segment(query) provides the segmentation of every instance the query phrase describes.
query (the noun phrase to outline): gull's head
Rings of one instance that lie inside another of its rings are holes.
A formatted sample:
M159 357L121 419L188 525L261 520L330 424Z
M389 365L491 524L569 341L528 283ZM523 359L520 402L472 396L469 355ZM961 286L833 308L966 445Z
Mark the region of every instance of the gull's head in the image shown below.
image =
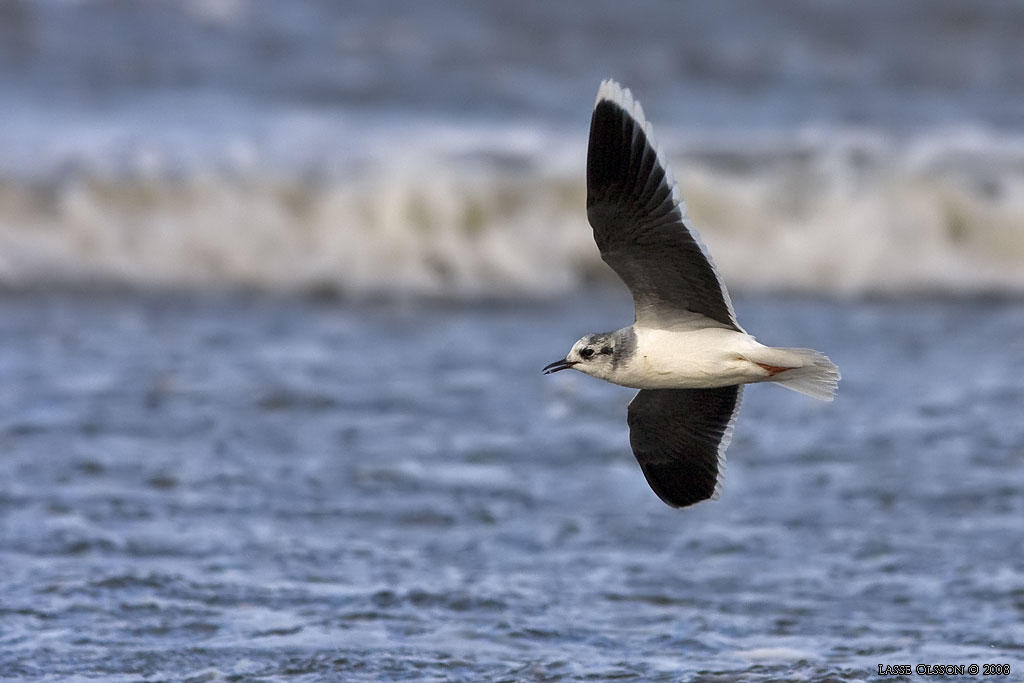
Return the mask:
M574 344L564 359L556 361L546 366L543 370L544 375L571 368L602 379L609 377L614 369L616 362L616 341L614 335L609 333L598 333L584 336Z

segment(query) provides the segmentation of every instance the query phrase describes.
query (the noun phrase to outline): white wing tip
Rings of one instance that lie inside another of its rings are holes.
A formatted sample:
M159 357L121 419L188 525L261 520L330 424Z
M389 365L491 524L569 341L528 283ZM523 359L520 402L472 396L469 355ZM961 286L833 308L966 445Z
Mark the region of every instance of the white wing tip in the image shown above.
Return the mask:
M685 203L661 145L657 143L653 134L653 127L646 119L642 106L634 97L630 89L622 87L616 80L609 78L601 82L595 102L595 108L601 101L608 101L618 106L630 115L637 123L644 132L649 143L655 150L658 161L665 173L667 183L672 189L672 198L680 210L681 214L685 217L687 212Z
M609 101L617 105L629 114L640 126L648 136L649 141L651 141L651 127L645 117L642 106L634 97L629 88L623 88L615 79L606 79L601 82L595 103L595 107L602 101Z

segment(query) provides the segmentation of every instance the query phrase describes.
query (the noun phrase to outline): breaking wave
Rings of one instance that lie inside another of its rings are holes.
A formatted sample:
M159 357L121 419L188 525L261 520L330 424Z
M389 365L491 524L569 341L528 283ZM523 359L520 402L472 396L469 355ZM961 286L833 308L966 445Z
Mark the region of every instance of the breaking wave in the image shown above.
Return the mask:
M556 295L614 277L600 261L585 218L584 135L523 130L445 131L409 134L348 150L344 163L323 161L340 141L312 145L300 164L261 156L260 146L235 142L214 155L190 157L173 145L88 150L36 168L0 170L0 286L10 288L61 286L116 286L150 288L248 288L273 291L331 291L347 296L406 295L461 298ZM772 139L697 141L663 134L694 225L700 230L730 287L738 292L789 291L840 294L931 292L1024 292L1024 140L960 128L903 139L881 134L818 130Z

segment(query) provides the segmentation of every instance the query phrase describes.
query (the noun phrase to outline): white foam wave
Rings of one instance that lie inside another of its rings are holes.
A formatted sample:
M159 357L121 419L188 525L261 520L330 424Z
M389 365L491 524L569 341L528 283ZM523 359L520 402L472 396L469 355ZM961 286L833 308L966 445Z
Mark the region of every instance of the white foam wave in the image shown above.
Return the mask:
M0 175L0 284L10 287L97 284L180 288L239 287L291 291L327 288L352 295L407 294L450 297L555 295L597 279L614 280L599 259L585 219L583 174L584 140L521 130L488 135L504 145L487 147L483 135L434 135L433 145L415 149L408 137L391 145L388 154L366 156L338 172L264 163L258 154L231 146L229 156L244 164L162 164L159 151L139 151L135 162L113 169L87 163L67 164L52 172ZM1024 292L1024 141L972 131L944 132L908 140L825 131L777 140L718 143L680 140L667 146L688 208L730 286L737 291L788 290L841 294L918 292Z

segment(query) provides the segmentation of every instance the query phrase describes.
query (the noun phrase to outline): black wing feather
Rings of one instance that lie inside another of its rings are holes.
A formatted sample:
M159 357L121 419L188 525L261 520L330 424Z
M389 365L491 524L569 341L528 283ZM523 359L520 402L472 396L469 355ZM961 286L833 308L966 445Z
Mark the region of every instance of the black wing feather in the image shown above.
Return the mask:
M741 385L707 389L664 389L639 391L629 406L628 415L631 447L651 488L666 503L675 507L684 507L714 497L724 474L724 453L740 403Z
M701 315L726 327L739 330L726 290L699 241L687 226L673 192L674 184L645 129L645 125L613 99L599 99L592 116L587 163L587 212L601 256L625 282L634 296L637 321L654 326L672 317L668 313L687 316Z

